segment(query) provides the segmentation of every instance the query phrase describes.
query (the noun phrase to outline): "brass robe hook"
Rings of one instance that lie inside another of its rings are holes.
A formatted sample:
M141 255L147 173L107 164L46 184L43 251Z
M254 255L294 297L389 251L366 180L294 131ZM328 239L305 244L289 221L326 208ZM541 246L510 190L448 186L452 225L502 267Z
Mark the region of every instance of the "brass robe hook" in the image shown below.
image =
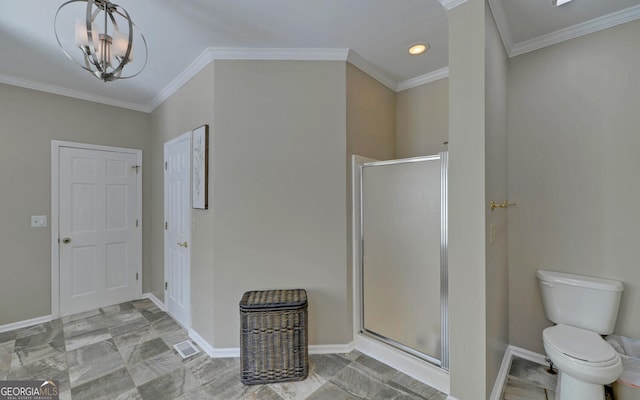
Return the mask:
M497 208L501 208L505 209L509 207L515 207L516 205L516 203L508 203L508 201L506 199L505 201L501 203L497 203L493 201L491 201L490 205L491 211L495 210Z

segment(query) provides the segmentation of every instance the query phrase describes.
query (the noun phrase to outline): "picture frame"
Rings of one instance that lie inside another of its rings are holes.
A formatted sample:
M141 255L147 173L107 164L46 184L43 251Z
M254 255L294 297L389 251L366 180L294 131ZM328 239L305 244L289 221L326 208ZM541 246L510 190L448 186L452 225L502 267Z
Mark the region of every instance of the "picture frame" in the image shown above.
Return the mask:
M209 150L208 129L208 125L204 125L192 131L192 208L197 209L208 209L208 156Z

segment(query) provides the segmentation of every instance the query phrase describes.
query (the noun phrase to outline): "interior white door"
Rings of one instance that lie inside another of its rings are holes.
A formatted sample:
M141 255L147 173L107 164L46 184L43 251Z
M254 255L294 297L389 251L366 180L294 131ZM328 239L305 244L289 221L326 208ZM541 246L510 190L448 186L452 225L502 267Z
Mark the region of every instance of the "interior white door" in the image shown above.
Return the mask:
M60 314L64 316L135 299L140 296L139 255L140 250L137 210L139 192L137 174L141 172L136 167L137 157L135 152L117 152L76 148L61 147L59 151L59 211L60 265Z
M182 135L164 144L165 163L164 186L165 232L165 304L169 313L180 323L186 327L190 327L190 252L191 228L191 191L190 187L191 179L191 132Z

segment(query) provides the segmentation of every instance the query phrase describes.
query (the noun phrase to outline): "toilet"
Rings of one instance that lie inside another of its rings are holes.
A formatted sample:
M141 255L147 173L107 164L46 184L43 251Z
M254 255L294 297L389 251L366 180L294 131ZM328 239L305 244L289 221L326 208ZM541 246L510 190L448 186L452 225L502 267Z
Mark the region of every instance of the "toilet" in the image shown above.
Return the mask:
M623 285L618 281L550 271L538 270L537 275L541 290L544 308L547 318L556 324L543 330L543 344L548 357L558 369L558 380L555 400L604 400L604 385L614 382L623 372L622 360L614 348L601 337L613 332L617 316Z

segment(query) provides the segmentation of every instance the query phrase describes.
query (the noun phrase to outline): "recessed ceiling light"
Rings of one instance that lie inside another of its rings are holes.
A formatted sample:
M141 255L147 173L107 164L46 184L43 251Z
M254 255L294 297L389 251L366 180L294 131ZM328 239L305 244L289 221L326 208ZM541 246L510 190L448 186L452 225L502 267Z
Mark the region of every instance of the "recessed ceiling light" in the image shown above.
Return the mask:
M573 0L551 0L551 4L555 6L560 6L569 2Z
M425 53L429 48L429 44L416 44L412 46L408 50L411 55L417 55Z

